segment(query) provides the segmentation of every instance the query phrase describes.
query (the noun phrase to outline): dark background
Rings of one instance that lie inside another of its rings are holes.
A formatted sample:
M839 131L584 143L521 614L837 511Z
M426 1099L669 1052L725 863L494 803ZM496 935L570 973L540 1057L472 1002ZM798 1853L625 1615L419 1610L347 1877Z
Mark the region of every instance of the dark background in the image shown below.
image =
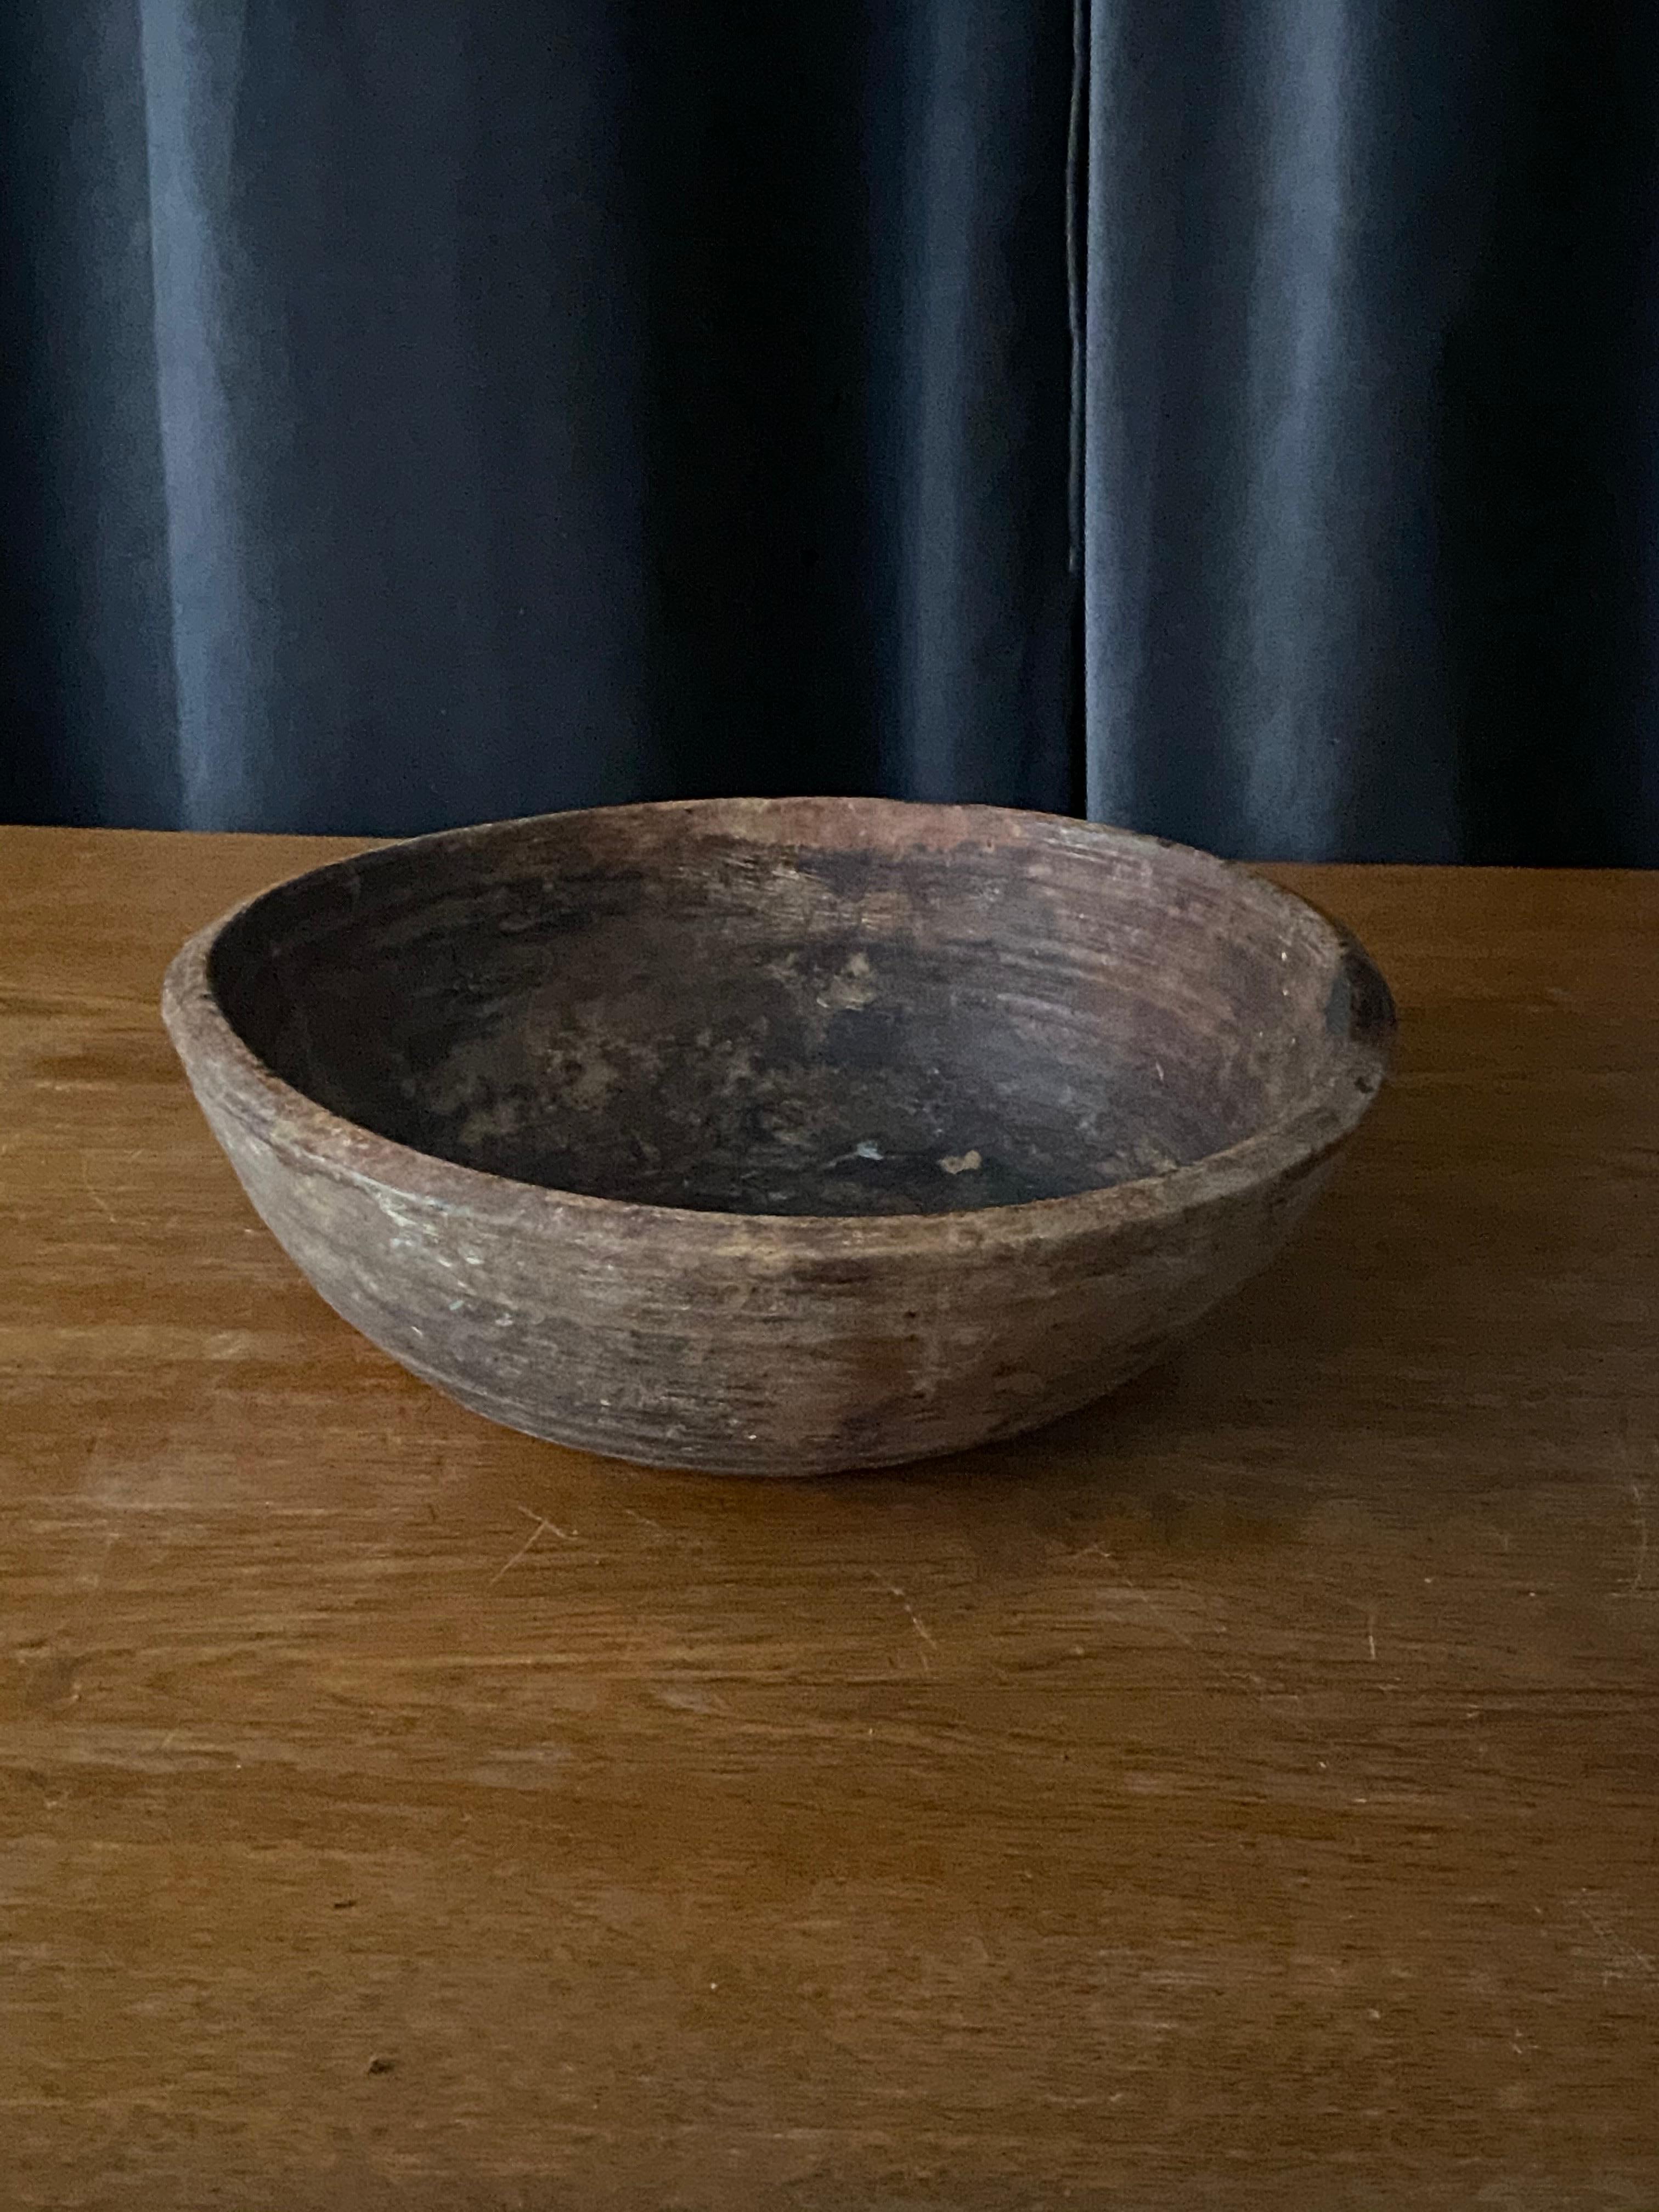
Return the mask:
M1650 862L1658 858L1659 9L1525 0L9 0L0 21L3 568L0 816L39 820L397 832L561 805L702 792L867 789L1082 810L1249 855Z

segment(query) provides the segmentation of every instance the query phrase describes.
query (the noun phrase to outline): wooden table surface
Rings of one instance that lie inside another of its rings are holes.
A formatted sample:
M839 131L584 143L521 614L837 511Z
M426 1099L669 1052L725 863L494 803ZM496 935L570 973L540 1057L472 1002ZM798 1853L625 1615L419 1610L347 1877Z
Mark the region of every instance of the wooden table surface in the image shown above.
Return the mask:
M1659 878L1340 868L1279 871L1360 930L1393 977L1403 1016L1401 1074L1295 1249L1161 1371L1042 1437L902 1476L769 1487L629 1471L489 1428L409 1378L322 1306L252 1217L187 1095L155 1017L161 970L179 939L236 896L339 848L317 841L0 831L0 2200L9 2208L1565 2208L1659 2205Z

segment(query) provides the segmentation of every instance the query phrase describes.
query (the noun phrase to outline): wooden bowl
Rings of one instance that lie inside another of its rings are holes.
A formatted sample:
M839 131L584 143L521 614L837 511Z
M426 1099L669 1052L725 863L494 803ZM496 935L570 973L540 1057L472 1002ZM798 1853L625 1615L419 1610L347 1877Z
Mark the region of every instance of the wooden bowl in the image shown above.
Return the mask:
M1358 944L1306 904L1211 856L1116 830L1027 813L866 800L780 799L653 805L555 815L430 836L328 866L268 890L190 941L168 971L163 1014L201 1105L259 1214L327 1302L398 1360L475 1410L537 1437L659 1465L792 1476L902 1462L1011 1435L1081 1407L1139 1370L1273 1255L1381 1086L1395 1024L1388 988Z

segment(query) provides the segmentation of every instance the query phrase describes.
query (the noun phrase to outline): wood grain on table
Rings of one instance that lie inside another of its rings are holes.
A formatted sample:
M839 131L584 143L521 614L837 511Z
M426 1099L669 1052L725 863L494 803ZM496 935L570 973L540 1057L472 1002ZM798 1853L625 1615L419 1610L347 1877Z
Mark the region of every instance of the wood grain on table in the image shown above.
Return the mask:
M542 1446L471 1418L396 1368L319 1304L251 1213L190 1098L155 1016L161 971L181 937L239 896L347 847L319 840L0 831L0 2203L8 2207L550 2208L1486 2207L1512 2212L1659 2203L1659 877L1343 868L1273 871L1358 930L1390 973L1403 1018L1400 1074L1295 1249L1161 1370L1039 1437L907 1474L793 1486L653 1475Z

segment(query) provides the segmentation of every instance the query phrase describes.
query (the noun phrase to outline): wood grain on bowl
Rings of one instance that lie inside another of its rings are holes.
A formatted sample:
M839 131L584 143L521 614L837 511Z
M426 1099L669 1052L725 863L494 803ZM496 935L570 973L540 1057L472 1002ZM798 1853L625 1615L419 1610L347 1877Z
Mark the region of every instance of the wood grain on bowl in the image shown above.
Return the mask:
M1084 1405L1139 1369L1278 1249L1379 1087L1393 1030L1387 987L1354 941L1303 902L1208 856L1116 830L1032 814L859 800L732 800L608 809L486 826L380 848L284 883L192 939L167 976L166 1019L206 1115L263 1218L331 1304L408 1366L477 1410L536 1435L652 1463L787 1475L901 1462L1016 1432Z

